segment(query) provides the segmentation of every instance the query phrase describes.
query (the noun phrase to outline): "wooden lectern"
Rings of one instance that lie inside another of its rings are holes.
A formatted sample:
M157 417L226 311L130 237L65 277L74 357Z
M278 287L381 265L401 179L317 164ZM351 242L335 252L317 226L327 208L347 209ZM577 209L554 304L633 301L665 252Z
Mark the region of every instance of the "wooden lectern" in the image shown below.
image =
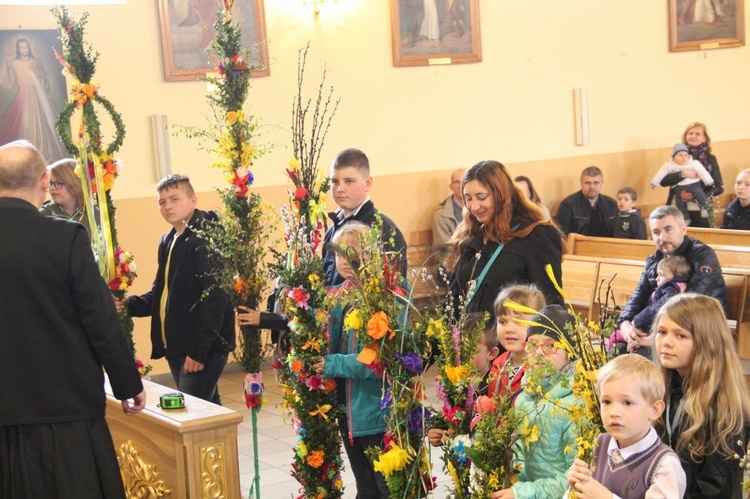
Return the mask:
M123 413L121 403L113 395L107 379L105 386L107 397L107 411L106 418L113 438L127 497L222 498L237 498L241 496L240 488L237 441L237 425L244 420L240 413L202 400L185 394L185 409L164 410L158 406L160 395L176 390L148 381L143 381L147 397L147 406L139 415L128 417Z

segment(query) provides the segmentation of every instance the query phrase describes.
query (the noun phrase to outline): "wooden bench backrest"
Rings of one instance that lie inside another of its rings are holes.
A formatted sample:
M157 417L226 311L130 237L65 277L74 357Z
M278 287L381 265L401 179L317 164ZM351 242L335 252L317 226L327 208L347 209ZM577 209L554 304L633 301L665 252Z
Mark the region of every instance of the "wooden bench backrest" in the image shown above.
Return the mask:
M644 260L655 252L655 247L652 241L647 241L585 236L577 234L570 234L568 238L568 253L574 255L633 260ZM722 267L729 268L750 269L750 247L719 245L711 245L715 252Z
M634 290L643 270L643 262L632 260L612 259L604 257L573 255L565 255L562 265L563 273L563 287L569 295L569 300L575 310L590 320L598 320L598 308L597 295L599 292L603 303L607 282L611 285L617 307L623 307ZM737 335L738 350L741 357L746 359L750 358L750 269L723 268L722 272L727 290L727 318ZM600 294L600 284L602 280L606 280Z
M688 227L688 235L697 239L704 243L712 246L716 245L731 246L750 246L750 231L710 228Z

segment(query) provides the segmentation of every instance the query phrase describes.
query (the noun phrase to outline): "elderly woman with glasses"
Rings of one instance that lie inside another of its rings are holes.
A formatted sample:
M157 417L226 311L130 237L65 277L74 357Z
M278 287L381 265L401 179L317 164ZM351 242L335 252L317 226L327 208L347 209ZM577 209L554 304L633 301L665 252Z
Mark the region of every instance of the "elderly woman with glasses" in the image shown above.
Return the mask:
M51 175L49 190L51 200L45 202L39 210L43 214L72 220L82 223L91 235L90 225L83 201L83 192L80 178L75 174L76 161L72 159L62 159L46 167Z

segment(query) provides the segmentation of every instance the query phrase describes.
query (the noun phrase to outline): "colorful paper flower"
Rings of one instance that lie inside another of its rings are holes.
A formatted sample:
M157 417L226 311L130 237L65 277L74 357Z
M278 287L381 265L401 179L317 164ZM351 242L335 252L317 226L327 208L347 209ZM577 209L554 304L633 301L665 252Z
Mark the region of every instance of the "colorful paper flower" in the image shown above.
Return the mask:
M361 313L358 309L353 309L349 311L344 320L344 328L348 330L360 330L362 327L364 322Z
M369 336L376 340L382 339L390 331L391 338L395 334L389 330L389 323L387 315L383 311L379 311L372 315L367 324L367 332Z
M310 466L314 468L318 468L323 465L325 454L322 450L314 450L306 458L307 462Z
M400 353L396 353L394 357L400 361L404 368L413 373L421 373L423 369L423 365L421 357L417 354L412 352L405 355L401 355Z
M374 461L374 471L382 473L387 479L393 473L400 470L413 461L414 457L409 454L406 450L400 447L394 442L392 442L390 450L382 454L381 454L378 460Z
M288 291L287 296L293 300L298 308L304 309L308 309L308 301L310 298L310 294L306 292L302 286L298 286Z

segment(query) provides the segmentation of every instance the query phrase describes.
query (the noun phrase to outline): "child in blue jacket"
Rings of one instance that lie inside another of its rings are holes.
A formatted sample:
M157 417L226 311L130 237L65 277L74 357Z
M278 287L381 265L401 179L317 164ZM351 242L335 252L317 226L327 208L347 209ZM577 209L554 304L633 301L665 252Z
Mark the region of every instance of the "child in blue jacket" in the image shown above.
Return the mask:
M527 428L537 427L538 440L526 442L522 441L517 449L517 462L521 467L518 481L512 487L492 493L492 499L520 499L561 498L568 488L567 473L575 458L576 441L577 435L574 425L563 408L583 404L572 392L574 365L565 350L559 347L561 333L567 337L566 323L572 323L572 319L561 305L549 305L532 317L531 321L540 325L528 327L526 350L531 365L524 381L546 363L554 368L555 373L541 380L541 393L525 390L516 398L515 409L517 414L527 414Z
M329 352L314 368L326 378L336 378L338 401L343 407L342 416L339 420L343 443L354 475L358 499L384 499L389 497L389 490L383 474L375 472L372 462L364 451L371 447L382 447L386 428L387 409L380 407L383 388L383 379L356 358L363 347L358 342L356 331L347 330L344 326L348 310L338 304L329 311L329 329L330 333ZM339 228L334 237L333 243L355 250L359 258L361 252L360 237L371 228L359 222L351 222ZM346 279L341 287L349 286L349 280L356 272L342 256L336 255L337 272Z

